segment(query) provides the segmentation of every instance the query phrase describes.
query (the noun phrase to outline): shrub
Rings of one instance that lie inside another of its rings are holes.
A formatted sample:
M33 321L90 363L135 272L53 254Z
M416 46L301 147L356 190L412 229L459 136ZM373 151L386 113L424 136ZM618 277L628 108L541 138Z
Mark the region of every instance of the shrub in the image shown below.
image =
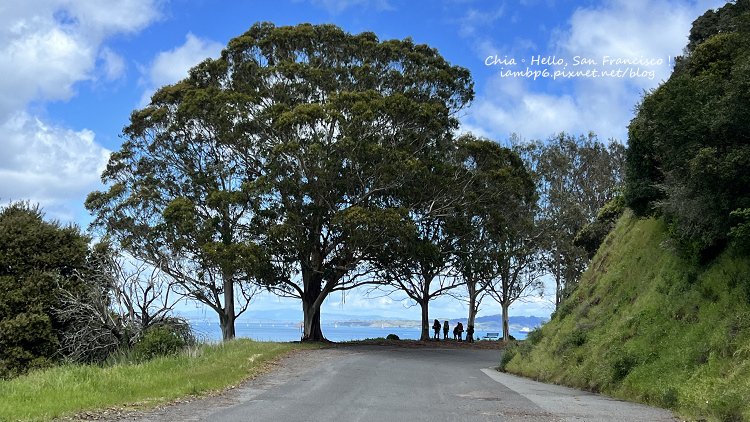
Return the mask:
M602 243L610 231L613 229L616 222L624 211L624 201L622 196L616 196L614 199L607 203L600 209L596 218L594 221L584 226L576 235L573 242L575 246L581 247L587 252L589 259L593 258Z
M508 364L516 355L519 351L518 346L515 342L507 344L503 351L498 369L499 370L504 372Z
M582 346L586 342L587 338L585 331L581 329L577 329L562 340L558 346L556 352L558 354L563 354L570 349L575 348Z
M612 378L615 383L622 381L632 370L638 363L637 359L633 356L623 352L616 357L612 363Z
M386 340L400 340L399 336L395 334L389 334L386 336Z
M156 357L176 354L186 347L195 344L195 339L187 322L177 318L169 318L163 322L149 328L135 345L132 350L131 356L138 361L148 360Z
M85 264L88 240L76 227L68 226L64 227L58 223L45 221L42 210L23 201L0 208L0 377L9 377L26 372L29 368L44 366L57 358L60 340L57 334L65 328L65 322L56 318L50 310L59 305L60 291L76 291L79 287L78 279L73 275Z
M526 341L530 343L531 345L535 345L539 343L542 339L543 337L543 333L541 329L541 327L536 327L531 331L527 334Z
M679 398L677 390L673 387L669 387L663 392L661 400L661 405L666 408L675 409L679 404Z

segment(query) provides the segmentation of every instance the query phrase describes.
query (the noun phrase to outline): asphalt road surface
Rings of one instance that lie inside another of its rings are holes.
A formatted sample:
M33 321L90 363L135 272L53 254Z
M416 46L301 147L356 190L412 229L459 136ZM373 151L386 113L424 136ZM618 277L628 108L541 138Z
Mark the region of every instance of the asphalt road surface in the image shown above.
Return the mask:
M170 406L125 418L130 420L151 421L400 421L675 421L670 412L562 387L544 384L497 372L493 369L499 362L499 350L443 349L410 349L372 346L336 348L302 352L282 361L275 370L223 395Z

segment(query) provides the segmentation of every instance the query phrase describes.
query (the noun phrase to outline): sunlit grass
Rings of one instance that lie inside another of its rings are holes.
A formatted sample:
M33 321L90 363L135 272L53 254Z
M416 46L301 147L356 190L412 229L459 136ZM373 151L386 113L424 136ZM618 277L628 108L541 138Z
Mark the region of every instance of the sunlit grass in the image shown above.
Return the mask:
M85 411L117 406L134 407L148 407L173 400L180 397L224 389L262 372L265 363L293 350L320 346L284 343L256 342L241 339L215 345L203 345L176 356L158 358L144 363L120 363L104 367L88 365L67 365L36 371L24 376L0 382L0 421L33 420L48 420Z

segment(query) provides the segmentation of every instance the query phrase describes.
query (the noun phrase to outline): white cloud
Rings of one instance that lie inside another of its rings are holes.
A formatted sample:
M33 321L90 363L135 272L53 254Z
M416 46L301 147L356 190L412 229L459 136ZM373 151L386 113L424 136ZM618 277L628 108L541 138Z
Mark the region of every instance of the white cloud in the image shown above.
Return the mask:
M125 70L124 59L105 45L106 40L113 35L138 31L158 18L157 0L128 0L110 1L88 0L37 0L10 2L0 8L0 94L0 197L3 201L28 199L42 204L52 216L72 221L80 210L85 194L95 188L109 152L96 143L94 133L88 130L74 130L58 124L47 123L27 110L30 103L42 108L46 102L70 100L76 93L76 83L95 80L101 74L108 80L118 79Z
M26 113L18 113L0 125L2 136L3 154L0 158L0 195L4 201L10 199L26 199L55 209L57 214L63 213L67 215L73 212L71 207L65 206L65 202L73 198L80 198L81 203L86 195L99 186L99 176L106 166L109 151L96 144L94 133L88 130L75 131L67 128L49 125Z
M123 57L119 55L110 49L105 47L100 53L99 57L103 64L103 73L107 81L113 81L119 79L124 75L126 67Z
M611 0L599 6L577 9L570 17L567 30L553 32L550 42L551 52L526 48L523 54L518 54L518 46L506 47L503 51L513 51L518 59L538 54L545 56L551 54L564 58L570 63L575 56L592 58L601 64L603 56L631 58L661 58L664 64L647 68L654 71L653 77L593 78L578 78L554 81L550 79L533 80L502 77L498 72L478 94L475 102L463 120L463 126L477 128L501 141L514 132L527 139L544 138L558 132L587 133L592 130L604 139L612 137L625 140L627 133L626 128L643 91L655 87L672 73L670 59L680 54L686 43L692 21L710 7L720 6L718 1L701 1L695 4L665 0L652 1L640 0ZM494 44L486 40L481 40L486 47ZM518 70L526 69L524 64Z
M52 26L43 30L31 32L10 40L6 39L1 44L5 46L0 48L0 73L4 75L0 80L0 92L7 93L0 98L0 120L7 118L10 114L24 108L31 100L65 100L73 96L73 83L89 78L96 57L92 47L81 42L73 35L66 32L60 28Z
M202 39L189 32L186 36L185 43L169 51L160 52L146 71L145 79L147 88L142 96L140 106L147 105L152 94L161 86L175 83L188 76L189 69L208 58L218 57L223 47L220 43L214 41Z
M467 9L463 16L458 20L459 24L459 31L462 36L472 36L477 34L477 32L489 25L493 24L505 14L505 5L503 4L492 11L485 11L474 8Z
M4 6L0 16L0 72L3 76L0 80L0 92L7 93L0 97L0 122L22 109L31 101L45 101L68 100L75 94L75 83L93 79L98 57L102 54L105 74L112 76L118 71L115 53L101 46L106 38L115 34L139 30L157 17L156 0L97 1L93 0L70 1L62 0L12 2L12 6Z

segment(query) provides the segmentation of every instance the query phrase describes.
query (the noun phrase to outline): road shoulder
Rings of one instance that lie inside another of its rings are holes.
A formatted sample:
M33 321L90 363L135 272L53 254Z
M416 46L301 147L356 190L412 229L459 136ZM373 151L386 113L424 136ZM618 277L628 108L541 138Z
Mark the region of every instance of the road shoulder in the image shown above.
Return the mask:
M661 422L672 422L677 420L671 412L667 410L619 400L613 398L558 385L542 383L506 373L500 372L493 368L481 369L488 377L525 397L540 407L564 421L613 421L613 415L617 415L617 420L626 421Z

